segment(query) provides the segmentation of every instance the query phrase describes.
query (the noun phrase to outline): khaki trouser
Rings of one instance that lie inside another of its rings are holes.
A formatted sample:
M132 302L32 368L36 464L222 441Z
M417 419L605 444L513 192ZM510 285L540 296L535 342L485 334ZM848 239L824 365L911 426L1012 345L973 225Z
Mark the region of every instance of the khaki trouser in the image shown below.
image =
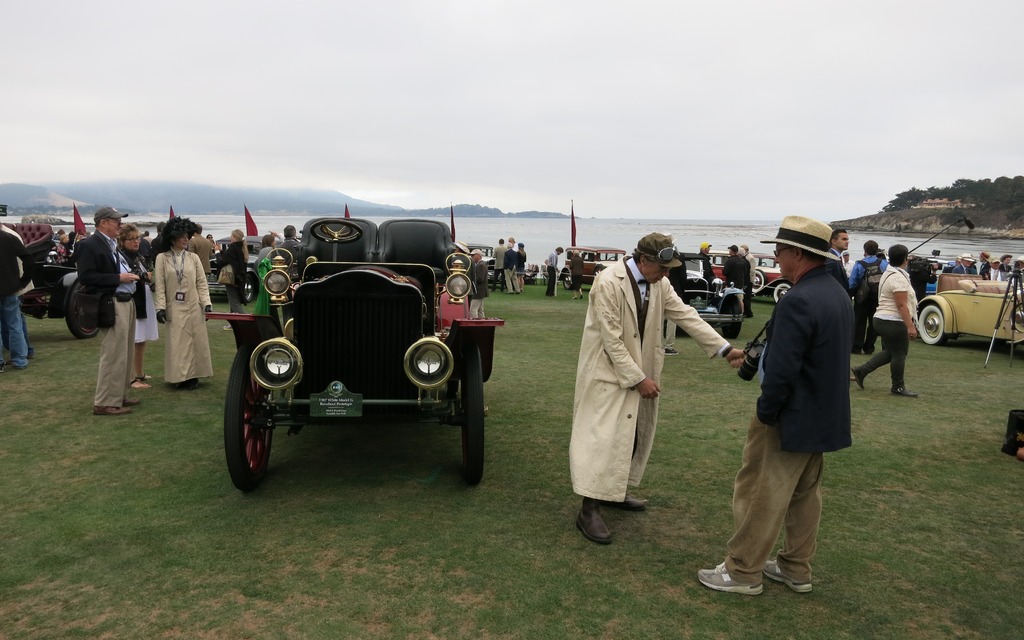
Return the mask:
M94 400L94 406L108 406L121 407L133 377L133 364L136 318L134 301L125 302L115 301L115 325L109 328L99 329L102 335L99 364Z
M777 557L780 568L790 578L798 582L811 581L811 561L814 555L822 505L820 486L823 468L823 453L798 453L782 451L778 428L765 426L755 415L750 424L743 452L742 465L734 484L733 510L735 531L727 546L726 566L729 573L738 583L761 583L761 572L772 551L781 528L785 527L784 544Z
M506 288L507 292L512 292L521 291L521 287L519 285L517 276L514 267L511 269L505 269Z

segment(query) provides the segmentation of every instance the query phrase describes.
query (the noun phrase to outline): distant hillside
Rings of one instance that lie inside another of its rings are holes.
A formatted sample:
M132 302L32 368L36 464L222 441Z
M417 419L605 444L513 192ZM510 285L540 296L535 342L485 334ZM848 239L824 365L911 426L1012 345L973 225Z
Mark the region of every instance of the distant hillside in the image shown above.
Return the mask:
M975 225L974 234L992 237L1024 238L1024 176L980 180L960 179L947 187L913 188L898 194L876 214L845 220L832 221L832 226L858 231L933 234L965 216ZM961 225L961 231L966 232L966 225Z
M69 215L73 203L77 204L81 213L86 216L100 206L110 205L129 213L143 213L166 212L171 205L179 215L190 215L239 212L245 204L252 211L318 215L341 215L347 205L352 216L382 216L407 215L411 217L437 217L449 214L449 207L408 210L393 205L381 204L353 198L337 191L302 189L234 188L185 183L156 182L99 182L95 183L55 183L46 185L0 184L0 203L7 204L10 215ZM515 213L505 213L498 209L479 205L458 204L453 207L459 217L566 217L561 213L535 211Z

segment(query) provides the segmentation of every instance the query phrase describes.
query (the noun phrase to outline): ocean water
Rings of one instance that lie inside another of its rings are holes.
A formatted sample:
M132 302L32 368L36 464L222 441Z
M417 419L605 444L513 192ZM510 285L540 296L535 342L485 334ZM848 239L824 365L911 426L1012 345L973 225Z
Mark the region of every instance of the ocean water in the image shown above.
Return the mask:
M701 242L710 242L715 250L725 251L730 244L748 244L754 253L770 253L774 246L760 243L761 240L774 237L779 225L777 221L681 220L647 219L600 219L576 217L577 245L613 247L631 251L640 237L653 231L672 235L680 251L696 252ZM529 261L539 263L558 246L567 247L571 245L571 227L569 218L455 218L456 240L495 246L498 239L512 236L524 243ZM927 243L916 252L922 256L938 249L940 256L950 257L967 252L977 256L982 249L997 256L1007 253L1017 256L1024 255L1024 240L993 240L961 233L967 229L954 227ZM863 242L873 238L883 250L898 242L913 249L929 236L906 235L902 236L852 232L850 247L853 260L863 256ZM245 229L244 214L233 215L211 214L192 216L193 220L203 225L204 231L219 239L228 237L233 229ZM287 224L294 225L299 231L310 217L303 215L273 214L264 215L254 212L253 218L261 234L273 231L281 233ZM127 218L152 233L163 216L144 216ZM379 224L388 217L367 218ZM449 216L435 218L448 224ZM17 216L4 219L9 222L19 221ZM69 223L64 227L69 230L73 226Z

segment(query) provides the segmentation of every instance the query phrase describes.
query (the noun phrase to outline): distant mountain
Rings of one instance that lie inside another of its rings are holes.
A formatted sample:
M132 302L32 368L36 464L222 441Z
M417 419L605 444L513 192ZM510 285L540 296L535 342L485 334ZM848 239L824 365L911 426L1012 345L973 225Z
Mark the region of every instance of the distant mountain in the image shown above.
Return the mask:
M172 205L178 215L189 215L238 212L244 204L252 211L318 215L341 215L347 205L352 216L383 216L406 215L413 217L439 217L449 214L449 208L409 209L352 198L338 191L303 189L239 188L172 182L97 182L93 183L53 183L45 185L0 184L0 203L7 204L10 215L46 214L51 215L67 215L74 202L84 217L100 206L109 205L129 213L165 212ZM536 211L515 213L505 213L498 209L479 205L458 204L453 207L459 217L566 217L561 213Z

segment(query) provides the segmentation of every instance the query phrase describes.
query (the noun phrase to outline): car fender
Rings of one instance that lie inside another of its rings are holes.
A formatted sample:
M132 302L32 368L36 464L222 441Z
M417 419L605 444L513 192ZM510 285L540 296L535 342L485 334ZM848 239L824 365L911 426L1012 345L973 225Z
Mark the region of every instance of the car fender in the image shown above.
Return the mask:
M67 316L66 309L68 294L78 280L78 275L77 271L72 271L57 279L51 291L48 306L48 317L53 318L63 318Z

